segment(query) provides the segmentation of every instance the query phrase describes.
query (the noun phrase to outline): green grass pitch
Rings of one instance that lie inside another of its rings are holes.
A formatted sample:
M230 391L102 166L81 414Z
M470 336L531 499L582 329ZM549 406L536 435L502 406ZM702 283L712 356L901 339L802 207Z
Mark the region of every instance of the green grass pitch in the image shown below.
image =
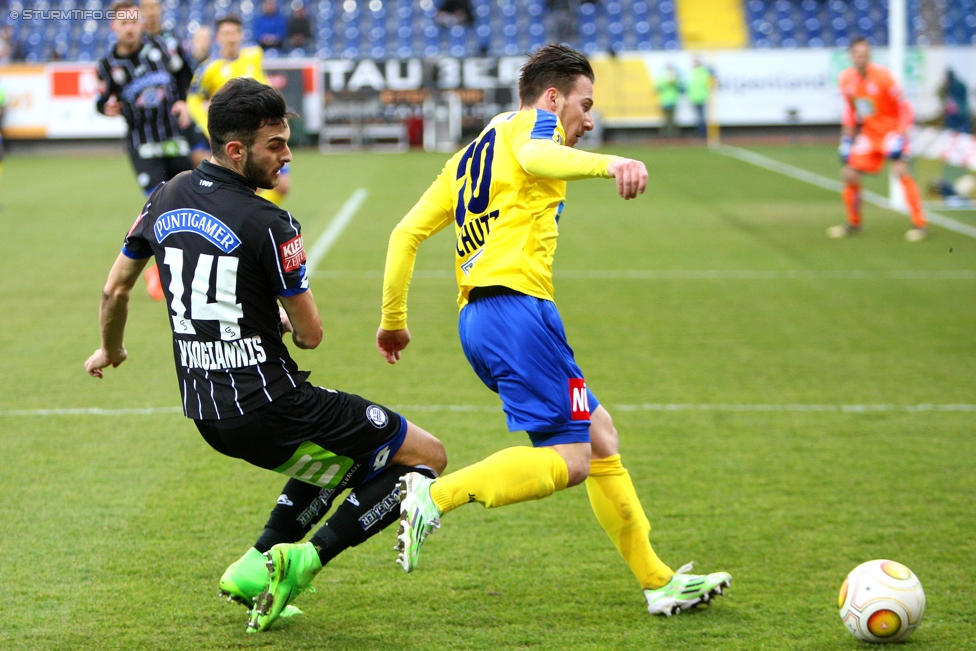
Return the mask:
M571 183L556 260L557 301L588 383L615 417L624 457L652 523L654 548L673 568L694 559L698 571L728 570L733 588L711 608L669 619L648 616L637 584L594 519L582 486L537 502L488 511L474 505L452 512L426 545L419 569L407 577L394 563L392 529L339 557L317 577L317 591L298 600L306 615L276 624L268 634L245 635L245 610L215 597L220 573L254 541L284 480L213 452L180 413L90 415L36 410L165 408L179 406L165 307L136 290L125 341L131 358L99 382L86 376L81 365L98 344L97 305L105 277L143 200L123 156L10 158L0 184L0 545L0 649L13 650L425 649L765 649L842 650L864 648L845 631L837 615L837 592L845 574L866 559L891 557L918 574L929 598L925 619L905 649L971 649L976 628L976 272L976 239L933 226L930 240L906 244L907 218L866 204L864 234L842 242L827 239L823 231L843 218L839 195L698 148L614 149L647 162L651 177L646 195L627 203L615 197L611 181ZM309 248L353 191L363 186L370 195L311 280L327 333L319 350L294 353L314 381L394 406L444 441L453 470L527 439L507 432L498 402L469 369L457 340L451 233L442 233L422 246L410 298L411 345L394 368L373 349L388 233L442 167L444 154L326 156L298 151L287 208L302 222ZM836 179L838 167L831 147L759 148L757 152ZM976 226L972 213L952 216Z

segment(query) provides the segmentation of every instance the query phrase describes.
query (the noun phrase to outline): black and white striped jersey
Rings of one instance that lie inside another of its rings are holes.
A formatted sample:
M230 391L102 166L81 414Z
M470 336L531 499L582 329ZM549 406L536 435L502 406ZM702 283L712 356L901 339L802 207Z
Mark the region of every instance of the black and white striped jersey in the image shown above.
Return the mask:
M141 47L128 56L117 56L115 48L99 61L97 68L99 80L96 108L101 113L105 112L105 104L112 95L118 100L129 130L128 139L132 150L138 150L143 145L159 143L177 138L180 134L177 118L172 113L173 103L186 99L186 88L179 88L175 76L185 64L180 60L171 57L167 46L155 37L143 34Z
M195 171L182 173L155 189L125 240L122 253L136 260L156 255L173 334L174 357L186 417L208 420L242 415L268 403L305 381L309 373L299 371L282 339L283 332L276 298L294 296L308 289L301 225L287 212L255 194L254 189L237 173L205 161Z
M176 81L179 95L185 99L192 79L193 73L191 58L184 49L179 35L173 30L164 29L160 34L155 35L156 39L163 43L166 47L171 60L169 68Z

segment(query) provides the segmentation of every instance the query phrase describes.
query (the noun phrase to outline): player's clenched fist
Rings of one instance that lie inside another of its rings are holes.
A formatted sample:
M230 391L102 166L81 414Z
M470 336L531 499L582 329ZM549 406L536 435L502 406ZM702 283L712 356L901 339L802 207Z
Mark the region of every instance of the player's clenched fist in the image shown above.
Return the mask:
M638 194L643 194L645 190L648 176L645 164L640 161L623 158L618 158L609 165L608 170L611 177L616 179L618 192L623 199L634 199Z
M102 370L110 365L114 368L118 366L127 359L127 352L123 346L122 348L114 353L110 353L103 348L100 348L93 353L85 363L86 372L93 377L102 378L103 374Z

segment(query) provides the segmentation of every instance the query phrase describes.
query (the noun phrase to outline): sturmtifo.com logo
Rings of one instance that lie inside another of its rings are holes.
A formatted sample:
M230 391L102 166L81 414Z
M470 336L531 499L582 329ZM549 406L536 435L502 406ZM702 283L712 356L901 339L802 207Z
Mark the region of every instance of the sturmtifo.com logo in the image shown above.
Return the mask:
M118 10L57 9L13 9L8 14L9 20L23 20L27 21L36 20L44 21L65 20L83 21L92 20L139 20L138 8L127 8Z

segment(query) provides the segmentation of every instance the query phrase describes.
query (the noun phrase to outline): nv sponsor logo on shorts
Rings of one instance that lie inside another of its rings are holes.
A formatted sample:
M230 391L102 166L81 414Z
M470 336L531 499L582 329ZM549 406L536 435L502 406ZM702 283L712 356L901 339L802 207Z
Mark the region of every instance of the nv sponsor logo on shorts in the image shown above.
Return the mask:
M296 450L285 464L275 469L275 471L297 479L306 483L327 488L334 488L344 479L354 464L352 459L333 453L309 441L305 441Z
M205 212L192 209L179 209L166 212L159 216L154 225L154 230L157 241L162 243L165 238L174 233L194 233L203 237L227 254L235 250L241 243L240 238L227 226L217 218Z
M569 378L569 391L571 403L571 420L590 420L590 411L588 401L588 392L584 378Z

